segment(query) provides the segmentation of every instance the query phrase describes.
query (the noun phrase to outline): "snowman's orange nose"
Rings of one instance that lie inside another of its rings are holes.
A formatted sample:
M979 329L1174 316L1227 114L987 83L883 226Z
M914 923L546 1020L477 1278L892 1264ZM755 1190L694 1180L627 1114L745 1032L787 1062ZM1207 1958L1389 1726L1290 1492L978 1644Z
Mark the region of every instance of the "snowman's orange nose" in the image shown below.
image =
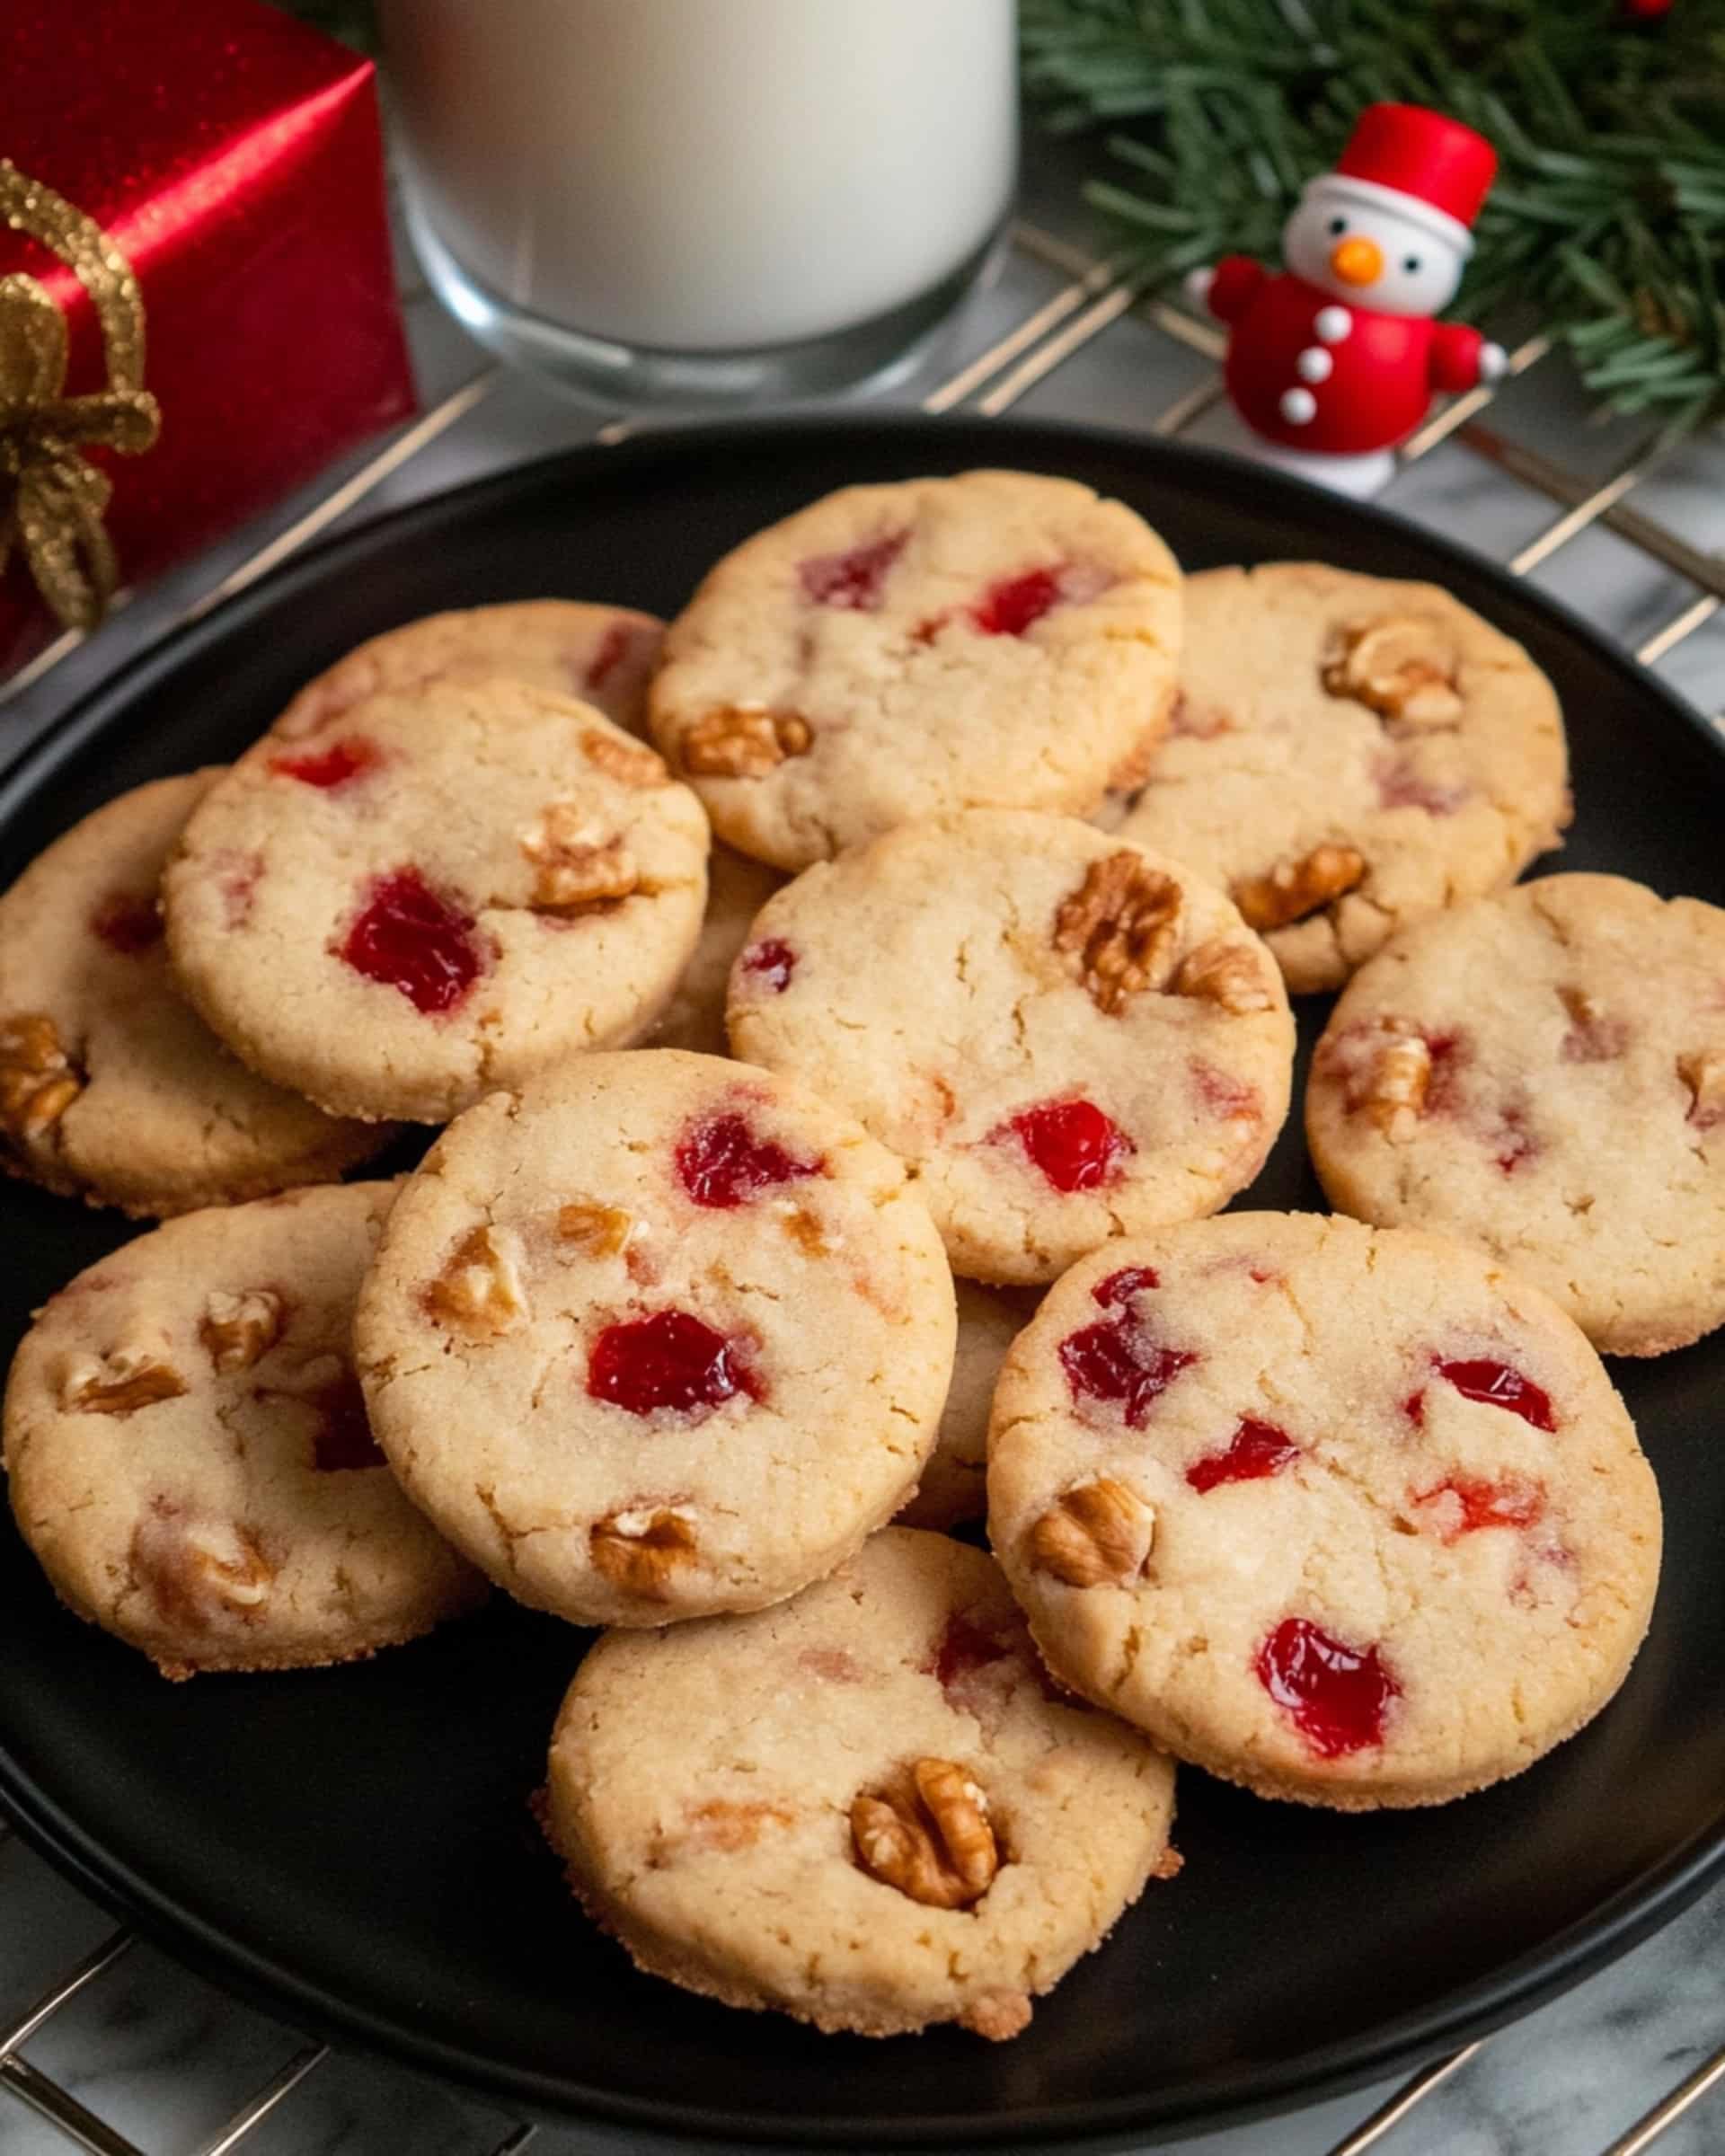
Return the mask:
M1384 258L1381 249L1369 238L1357 234L1343 239L1331 250L1329 265L1333 275L1350 285L1366 286L1375 282L1384 271Z

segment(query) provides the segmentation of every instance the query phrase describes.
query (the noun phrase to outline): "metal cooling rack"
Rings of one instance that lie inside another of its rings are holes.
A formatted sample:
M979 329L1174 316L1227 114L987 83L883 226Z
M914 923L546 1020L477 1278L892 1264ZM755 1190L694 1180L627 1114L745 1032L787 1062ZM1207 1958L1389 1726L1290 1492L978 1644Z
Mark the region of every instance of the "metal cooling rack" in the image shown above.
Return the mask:
M1125 318L1150 326L1203 363L1203 375L1145 423L1153 436L1177 437L1221 402L1223 336L1211 325L1154 296L1116 260L1094 260L1054 234L1021 222L1013 232L1015 256L1057 287L956 372L912 400L931 414L962 409L985 418L1002 415ZM1626 542L1688 588L1682 603L1636 646L1636 658L1654 667L1725 609L1725 556L1707 553L1627 500L1660 462L1658 446L1643 445L1606 481L1580 476L1491 425L1494 390L1480 389L1448 402L1402 448L1407 466L1448 441L1461 446L1548 504L1554 514L1505 564L1523 576L1596 527ZM195 621L323 534L438 441L474 417L511 377L490 364L470 375L281 529L161 622L163 631ZM135 1943L135 1934L121 1927L52 1981L32 2006L0 2035L0 2089L56 2126L70 2144L97 2156L153 2156L95 2115L25 2055L25 2047L63 2008L110 1975ZM186 2156L230 2156L332 2056L329 2046L311 2041L295 2051L217 2131ZM1425 2067L1330 2150L1327 2156L1359 2156L1380 2146L1482 2049L1476 2042ZM1641 2156L1725 2077L1725 2047L1721 2047L1597 2155ZM0 689L1 708L43 685L84 640L64 635ZM1535 335L1510 354L1509 380L1552 360L1549 339ZM491 2144L487 2156L518 2156L539 2138L539 2127L521 2122ZM637 422L621 414L588 429L589 439L611 445L632 433ZM402 294L411 325L435 305L422 284L409 284ZM1725 731L1725 709L1713 718Z

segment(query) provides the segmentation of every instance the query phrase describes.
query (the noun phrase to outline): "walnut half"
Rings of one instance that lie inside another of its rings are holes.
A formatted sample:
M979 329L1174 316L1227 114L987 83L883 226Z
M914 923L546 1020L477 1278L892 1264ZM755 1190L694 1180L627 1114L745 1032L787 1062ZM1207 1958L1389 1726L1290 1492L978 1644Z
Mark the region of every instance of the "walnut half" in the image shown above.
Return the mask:
M1162 988L1172 968L1179 932L1181 897L1179 885L1131 850L1122 850L1092 864L1080 885L1057 908L1052 939L1055 950L1075 959L1078 976L1099 1011L1117 1014L1130 997L1143 990Z
M773 712L764 708L720 707L704 714L689 728L680 743L683 767L691 774L745 778L763 777L786 760L807 754L812 742L812 730L799 714Z
M689 1509L683 1506L665 1506L621 1511L594 1524L588 1535L592 1564L605 1577L625 1591L653 1601L668 1599L673 1573L696 1557L697 1542Z
M1351 847L1324 843L1297 861L1279 862L1266 873L1237 881L1230 893L1247 925L1262 933L1303 920L1358 886L1365 879L1366 865L1363 856Z
M1243 1015L1274 1008L1276 999L1268 982L1257 950L1243 942L1216 938L1199 946L1182 960L1172 979L1175 994L1213 1003L1229 1015Z
M39 1012L0 1020L0 1131L23 1144L41 1137L57 1123L82 1090L83 1080L65 1049L53 1020Z
M1455 684L1457 659L1440 623L1413 616L1391 616L1368 624L1344 627L1336 633L1325 655L1322 671L1322 685L1331 695L1352 698L1384 716L1392 735L1454 729L1464 708Z
M1154 1539L1154 1509L1133 1490L1114 1479L1103 1477L1068 1490L1031 1527L1028 1542L1032 1564L1070 1586L1084 1588L1101 1585L1125 1586L1142 1573Z
M285 1304L280 1294L271 1290L257 1289L236 1294L215 1290L208 1295L199 1333L217 1374L230 1374L252 1367L272 1347L281 1333Z
M852 1837L858 1862L868 1873L923 1905L949 1910L969 1906L985 1895L999 1869L999 1852L983 1791L965 1769L950 1761L924 1758L915 1763L908 1776L885 1789L858 1794L851 1807Z

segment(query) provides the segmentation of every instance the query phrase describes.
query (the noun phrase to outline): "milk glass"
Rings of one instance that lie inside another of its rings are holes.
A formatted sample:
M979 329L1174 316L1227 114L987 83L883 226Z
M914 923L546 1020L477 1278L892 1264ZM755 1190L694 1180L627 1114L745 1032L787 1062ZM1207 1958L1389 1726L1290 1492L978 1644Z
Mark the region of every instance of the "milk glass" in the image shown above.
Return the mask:
M988 260L1009 209L1018 155L1013 0L382 0L386 55L405 140L410 225L429 273L445 299L481 339L506 356L623 398L775 396L826 389L879 372L914 345L954 303Z

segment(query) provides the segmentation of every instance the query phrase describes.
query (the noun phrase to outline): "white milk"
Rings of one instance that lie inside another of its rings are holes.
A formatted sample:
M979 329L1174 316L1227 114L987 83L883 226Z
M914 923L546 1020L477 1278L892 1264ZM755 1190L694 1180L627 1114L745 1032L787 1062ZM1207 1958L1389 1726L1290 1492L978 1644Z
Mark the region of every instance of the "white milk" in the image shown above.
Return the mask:
M508 303L592 336L671 350L721 352L822 336L881 314L932 288L980 247L1004 212L1014 178L1016 141L1013 0L384 0L388 61L399 88L421 208L460 264Z

